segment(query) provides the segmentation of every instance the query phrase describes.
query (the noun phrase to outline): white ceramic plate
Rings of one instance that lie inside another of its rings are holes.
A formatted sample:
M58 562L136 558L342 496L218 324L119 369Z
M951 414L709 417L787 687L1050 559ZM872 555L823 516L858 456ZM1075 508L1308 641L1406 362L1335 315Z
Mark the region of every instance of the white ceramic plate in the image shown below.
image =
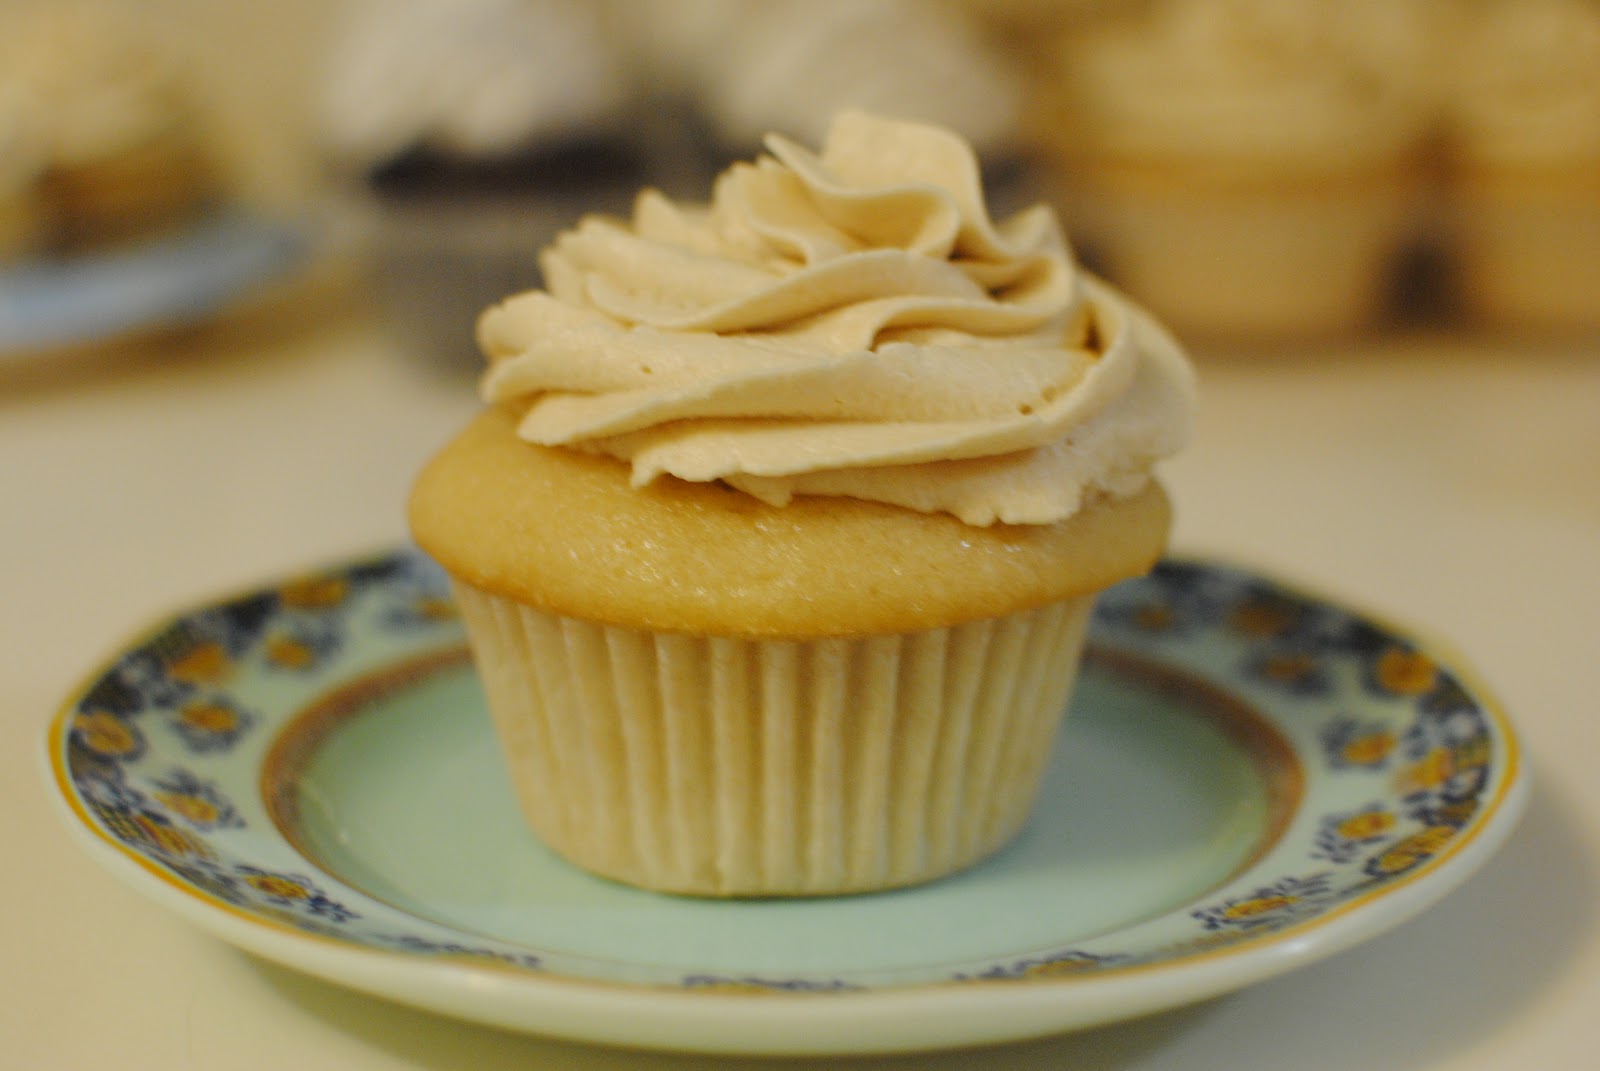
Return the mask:
M178 325L202 319L303 263L310 250L310 236L301 224L236 208L221 209L173 233L115 249L61 258L38 259L0 268L0 358L108 340L150 329Z
M1201 1000L1301 966L1389 930L1458 886L1505 839L1523 805L1527 785L1512 726L1455 659L1426 642L1270 580L1210 562L1173 560L1102 597L1090 653L1037 813L1020 840L983 864L947 880L889 893L813 900L707 901L651 894L596 879L551 856L520 823L442 577L418 554L401 552L313 573L165 621L117 655L64 706L48 730L48 769L71 830L112 873L213 933L261 956L363 991L496 1026L607 1043L684 1050L759 1053L887 1052L999 1041L1073 1029Z

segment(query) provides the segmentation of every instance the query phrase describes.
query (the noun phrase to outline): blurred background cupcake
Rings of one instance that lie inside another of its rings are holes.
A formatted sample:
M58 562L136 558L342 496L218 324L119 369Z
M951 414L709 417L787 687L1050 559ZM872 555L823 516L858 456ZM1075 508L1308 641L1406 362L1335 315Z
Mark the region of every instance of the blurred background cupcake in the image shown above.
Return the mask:
M12 146L0 168L15 172L23 155L42 161L31 200L34 219L30 244L52 254L91 252L169 232L192 221L221 201L226 180L214 149L201 94L182 55L144 31L129 9L104 3L68 2L30 7L8 14L0 44L0 112L13 112L9 134L0 128L0 139L10 137ZM27 136L32 148L17 142Z
M1588 330L1600 327L1600 7L1591 0L1493 0L1468 12L1454 27L1448 114L1454 252L1465 311L1488 323L1510 328Z
M478 313L495 299L539 283L535 253L561 228L586 211L626 211L643 174L644 141L635 119L638 91L604 6L576 0L364 0L348 5L333 30L319 105L320 139L338 190L353 194L371 259L376 290L406 350L434 362L477 369L472 329Z
M1089 235L1103 269L1188 338L1282 342L1347 333L1373 326L1385 313L1396 271L1419 211L1431 134L1423 5L1305 0L1162 0L1129 7L1062 41L1038 131L1059 162L1068 216Z

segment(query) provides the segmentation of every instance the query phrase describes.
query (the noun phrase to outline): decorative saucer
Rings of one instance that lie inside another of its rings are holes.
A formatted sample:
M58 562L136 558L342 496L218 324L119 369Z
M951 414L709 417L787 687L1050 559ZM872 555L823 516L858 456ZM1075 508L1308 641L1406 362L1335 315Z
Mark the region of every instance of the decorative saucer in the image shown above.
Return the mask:
M59 258L38 259L0 269L0 357L109 340L145 330L193 322L213 314L260 285L273 281L305 261L312 241L301 225L238 208L225 208L172 233L118 249Z
M518 816L443 576L410 550L317 571L165 621L117 655L57 714L48 731L47 766L70 829L111 872L217 936L266 958L369 993L499 1027L613 1044L681 1050L781 1054L903 1051L1016 1039L1112 1021L1216 996L1312 962L1397 926L1462 883L1509 834L1528 789L1514 730L1497 706L1439 646L1254 573L1206 561L1171 559L1100 598L1084 668L1036 814L1019 840L982 864L938 883L871 895L799 900L697 900L630 889L580 872L543 849Z

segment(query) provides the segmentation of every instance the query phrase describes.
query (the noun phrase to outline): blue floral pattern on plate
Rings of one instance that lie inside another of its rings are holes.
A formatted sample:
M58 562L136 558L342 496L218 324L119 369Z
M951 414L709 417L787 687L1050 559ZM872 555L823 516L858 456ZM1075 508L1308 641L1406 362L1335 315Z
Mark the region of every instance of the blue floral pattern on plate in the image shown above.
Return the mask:
M1166 560L1152 574L1105 592L1094 612L1093 648L1171 671L1258 713L1293 753L1303 788L1275 835L1227 880L1176 910L1053 946L997 950L990 957L934 965L917 974L620 968L419 917L328 872L281 828L281 809L261 792L263 763L290 723L329 694L398 665L459 664L463 636L443 575L420 554L404 551L315 572L172 619L123 651L61 710L48 735L49 759L75 828L98 852L129 861L201 912L231 916L292 964L295 942L307 940L416 963L447 961L454 967L639 991L841 1000L908 989L1004 992L1020 985L1085 986L1131 973L1200 969L1220 955L1236 966L1187 994L1125 1004L1127 1014L1243 985L1287 966L1248 958L1291 934L1313 946L1322 930L1344 925L1367 937L1400 919L1361 922L1363 910L1378 916L1393 890L1422 887L1430 900L1460 881L1509 830L1526 789L1514 734L1502 714L1451 660L1401 631L1241 569L1203 561ZM460 1012L411 988L400 998ZM483 1018L517 1026L509 1011Z

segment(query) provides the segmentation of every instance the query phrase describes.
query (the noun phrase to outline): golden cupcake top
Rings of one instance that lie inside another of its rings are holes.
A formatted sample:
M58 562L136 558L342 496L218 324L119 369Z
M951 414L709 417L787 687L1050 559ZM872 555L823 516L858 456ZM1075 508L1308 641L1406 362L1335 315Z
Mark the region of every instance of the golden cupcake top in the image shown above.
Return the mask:
M694 483L668 478L634 489L619 461L601 455L530 445L515 437L513 415L491 406L426 464L411 493L407 513L415 540L458 581L549 613L640 630L789 639L898 633L938 628L1013 613L1093 592L1150 569L1165 548L1170 519L1168 500L1156 481L1130 497L1111 499L1054 524L969 526L949 514L928 514L858 499L800 496L778 508L719 483Z
M1054 213L1040 206L997 222L988 217L974 153L962 139L941 128L846 111L836 119L820 154L771 135L766 156L721 175L709 205L683 206L646 191L630 220L590 217L556 241L540 260L548 289L514 296L483 315L478 337L490 363L481 387L487 401L518 412L517 434L530 444L609 456L628 464L636 489L664 478L725 485L774 506L801 496L839 497L952 515L969 525L1056 523L1098 499L1130 497L1144 490L1154 464L1183 446L1192 423L1193 375L1180 349L1144 313L1076 267Z

